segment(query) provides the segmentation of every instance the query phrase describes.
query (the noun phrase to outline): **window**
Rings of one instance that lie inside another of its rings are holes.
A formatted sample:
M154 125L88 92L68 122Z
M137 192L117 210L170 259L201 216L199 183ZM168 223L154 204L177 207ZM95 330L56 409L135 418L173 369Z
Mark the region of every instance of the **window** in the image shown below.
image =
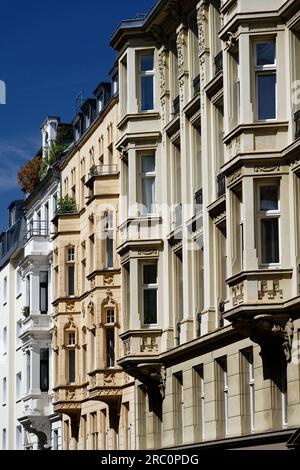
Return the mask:
M99 432L98 434L97 417L97 412L93 412L95 413L91 413L91 426L92 444L92 449L94 450L98 450L98 438Z
M7 276L5 276L3 280L3 304L6 304L7 302L7 287L8 283Z
M75 384L75 349L69 349L68 352L68 383L71 384Z
M105 265L106 269L114 268L113 267L114 262L113 251L113 213L112 211L108 211L105 217L105 224L104 228L105 236Z
M198 366L194 369L195 385L194 389L195 397L195 411L196 417L195 421L196 427L196 432L197 438L203 440L205 435L205 404L204 381L204 369L203 365Z
M143 280L142 278L143 302L143 318L144 324L157 324L157 292L158 288L157 273L157 262L154 263L146 263L142 265L142 272Z
M274 184L264 184L258 186L259 192L258 208L260 247L260 260L262 264L277 264L280 262L279 253L279 220L280 216L279 197L279 185Z
M75 335L75 331L73 332L74 331L68 333L68 346L74 346L76 342L75 339L76 338Z
M18 425L17 427L16 425L16 449L18 450L22 449L22 426Z
M26 302L27 306L31 307L30 306L31 301L30 290L30 276L28 276L30 275L26 276Z
M52 450L58 450L59 446L59 438L58 431L56 428L54 431L53 429L52 438Z
M4 377L2 383L2 398L3 404L6 404L7 396L7 379L8 378Z
M141 111L149 111L154 109L154 58L153 53L145 53L147 52L141 54L139 59L140 71L140 105Z
M20 335L22 334L22 320L18 320L16 323L16 346L18 349L21 345Z
M22 393L22 376L21 372L18 372L16 375L16 400L20 400Z
M46 271L42 271L39 273L40 291L40 295L39 299L40 305L40 310L41 314L47 314L48 310L48 272Z
M153 155L145 155L141 156L141 191L142 209L144 214L150 214L154 212L155 208L153 207L155 203L155 189L156 167L156 161L154 153Z
M242 384L242 409L244 413L245 422L244 427L244 433L254 432L254 421L255 405L254 382L254 377L253 354L253 348L252 348L241 351L241 357L240 355L241 362Z
M221 437L225 437L228 433L228 382L227 365L227 361L226 357L221 357L216 362L217 369L216 373L217 383L217 401L220 405L217 407L219 424L218 429Z
M22 278L21 274L19 270L17 270L16 273L16 295L17 297L21 295L22 291Z
M3 330L3 354L6 354L7 352L7 327L4 327Z
M31 366L30 361L31 363L30 351L26 351L26 393L29 394L31 385Z
M2 430L2 450L6 450L7 446L7 433L5 428L3 429Z
M40 388L41 392L47 392L49 389L49 352L48 348L41 348L40 351Z
M183 376L182 371L178 373L174 374L173 378L174 382L174 402L175 424L175 438L177 445L183 442L184 417L184 408L183 385Z
M115 363L115 334L114 330L115 318L115 313L114 309L111 308L106 310L105 315L106 316L105 321L106 346L106 367L114 367Z
M74 262L75 260L75 249L74 247L70 247L69 249L68 247L68 254L67 258L68 262Z
M267 41L265 42L260 42L255 44L255 62L256 84L257 120L267 120L276 119L276 60L275 41Z
M74 265L69 265L67 268L68 286L68 296L74 296L75 292L75 283L74 285L75 277L75 270Z

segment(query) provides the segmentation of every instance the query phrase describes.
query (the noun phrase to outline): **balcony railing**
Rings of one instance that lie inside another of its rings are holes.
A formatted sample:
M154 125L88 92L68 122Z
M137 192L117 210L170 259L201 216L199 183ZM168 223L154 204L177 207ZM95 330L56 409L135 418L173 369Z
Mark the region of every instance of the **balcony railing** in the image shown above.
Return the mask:
M48 221L31 221L27 226L25 231L24 238L25 241L28 241L34 237L48 237L49 233Z
M193 81L193 86L194 96L198 93L200 92L200 75L198 75Z
M221 50L215 57L214 59L215 71L215 75L216 75L223 70L223 54Z
M222 174L221 174L217 176L217 196L218 198L225 194L225 187L226 189L225 180L225 176Z
M299 110L294 114L295 128L295 139L298 139L300 136L300 110Z
M180 111L180 105L179 94L173 101L173 112L174 116L178 115Z
M75 199L66 197L60 199L57 203L57 207L55 212L55 216L61 215L74 214L78 213L78 207L76 203Z
M6 262L6 260L15 249L19 246L23 245L23 241L24 219L19 219L14 225L10 227L7 231L0 234L0 265Z
M118 173L118 165L116 164L111 164L107 165L93 165L90 169L89 174L89 178L96 176L112 175Z

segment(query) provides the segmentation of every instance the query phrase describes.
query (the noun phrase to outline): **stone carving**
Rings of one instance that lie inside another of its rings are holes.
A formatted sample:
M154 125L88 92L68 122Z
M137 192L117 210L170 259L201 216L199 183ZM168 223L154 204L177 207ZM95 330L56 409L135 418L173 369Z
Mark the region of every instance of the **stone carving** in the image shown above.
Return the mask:
M280 171L280 165L267 166L267 165L265 166L259 166L254 168L254 170L256 173L260 172L267 173L275 171Z
M166 59L166 52L164 49L159 55L158 59L159 79L160 85L160 89L161 95L164 95L166 92L166 81L165 77Z
M280 287L280 281L278 280L264 280L260 281L260 288L258 291L258 299L261 300L276 300L283 299L283 291Z
M161 98L161 116L163 127L165 126L166 120L166 112L165 105L166 107L166 102L165 98Z
M198 32L199 52L200 55L205 49L205 23L206 17L204 8L199 8L197 11L197 16Z
M177 37L177 42L176 40L178 55L178 77L180 78L184 73L184 58L185 38L185 34L184 29L181 29L178 34Z
M243 303L244 301L244 284L242 281L242 283L235 285L237 286L232 287L232 292L233 306L236 306Z
M71 311L72 313L75 309L75 302L73 301L70 301L66 302L66 311Z
M293 322L292 318L289 318L289 319L285 326L283 334L284 337L283 344L282 344L285 357L287 362L291 362L291 353L293 340L294 328Z
M131 340L132 339L128 338L124 340L123 340L124 356L126 356L130 354L131 352Z
M227 184L229 185L237 180L241 177L242 173L241 169L238 170L234 173L228 177L227 178Z
M156 250L144 250L142 251L138 251L138 255L141 256L146 256L157 255L158 253L158 251Z
M140 348L140 352L153 353L157 353L158 351L158 345L155 336L149 336L145 337L142 337L141 342Z
M88 313L89 315L93 315L94 313L94 304L92 300L91 300L88 305L87 308Z
M215 217L214 216L213 221L216 225L217 224L222 220L225 218L226 218L226 211L225 211L223 212L222 212Z
M229 32L228 31L227 36L228 36L226 42L226 46L228 51L230 51L235 48L235 47L237 44L237 39L234 35L233 33Z
M114 283L114 275L112 274L104 274L103 281L104 285L113 285Z
M105 384L108 385L115 385L115 374L113 373L104 373L103 379Z
M159 389L162 399L163 401L165 397L166 375L167 377L166 371L166 367L163 365L162 364L160 373L161 373L159 384Z
M67 389L66 392L66 400L74 400L76 397L76 392L73 390L71 390Z
M235 137L237 138L231 140L229 146L228 145L229 153L229 158L231 159L235 157L239 154L241 150L240 141L240 136Z
M290 164L290 168L293 170L294 169L299 165L300 165L300 160L296 160Z

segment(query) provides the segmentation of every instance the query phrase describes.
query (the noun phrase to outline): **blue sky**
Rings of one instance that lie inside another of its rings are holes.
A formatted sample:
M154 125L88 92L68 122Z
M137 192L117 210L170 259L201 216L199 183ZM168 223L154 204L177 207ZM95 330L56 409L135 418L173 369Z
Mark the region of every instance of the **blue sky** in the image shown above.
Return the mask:
M99 0L52 0L46 3L39 0L1 0L0 13L0 80L5 80L7 89L7 105L0 105L0 231L7 226L7 207L11 200L24 196L18 190L16 174L21 164L33 157L40 144L40 126L46 115L59 115L65 123L71 120L75 113L75 99L80 90L84 89L85 97L89 97L98 83L106 78L116 56L109 46L110 36L122 19L134 18L137 13L147 13L155 0L114 0L110 2L103 2Z

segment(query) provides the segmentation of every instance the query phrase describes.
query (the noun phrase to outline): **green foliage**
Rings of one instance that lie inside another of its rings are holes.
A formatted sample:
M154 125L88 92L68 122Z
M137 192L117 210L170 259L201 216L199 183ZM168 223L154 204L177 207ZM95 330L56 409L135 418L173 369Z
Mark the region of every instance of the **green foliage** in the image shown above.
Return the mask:
M48 151L47 155L44 158L42 163L41 174L41 179L47 174L48 170L64 152L68 146L67 144L59 143L55 142L57 143L53 143Z
M18 173L18 183L22 191L28 194L32 192L40 180L40 175L42 164L42 160L41 153L38 153L36 156L21 167Z
M67 196L60 198L57 202L57 212L58 214L69 213L76 213L77 209L76 201L75 198Z

